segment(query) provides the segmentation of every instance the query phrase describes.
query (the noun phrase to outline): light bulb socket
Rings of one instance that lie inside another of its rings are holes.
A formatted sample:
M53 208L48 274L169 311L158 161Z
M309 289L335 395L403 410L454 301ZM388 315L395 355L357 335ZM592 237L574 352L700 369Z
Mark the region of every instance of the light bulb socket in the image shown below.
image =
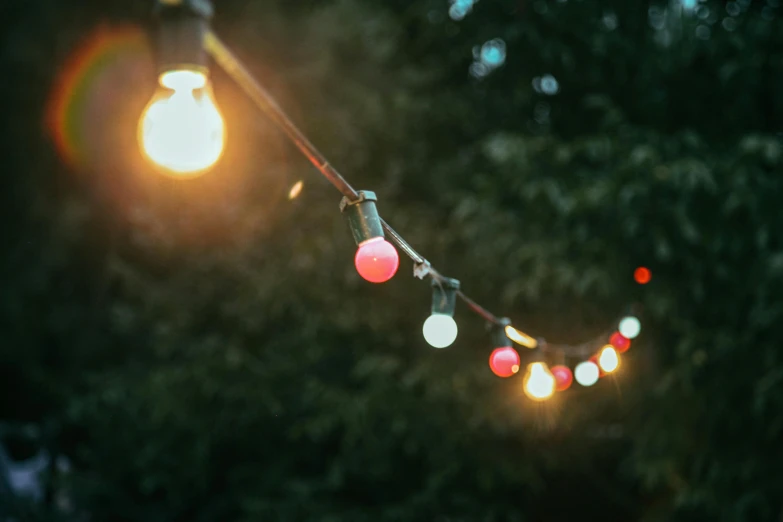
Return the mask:
M432 278L432 300L431 313L447 315L453 317L456 306L457 292L461 286L459 280L448 278Z
M155 14L158 20L157 47L158 74L174 70L193 70L202 72L206 74L208 70L208 59L203 43L210 26L210 20L213 14L213 7L209 0L157 0L155 8Z
M512 347L512 342L506 333L505 327L511 325L511 320L507 318L501 318L498 324L493 325L491 334L494 348L507 347Z
M358 191L359 198L353 201L344 196L340 203L340 210L346 217L351 231L357 245L359 245L368 240L375 238L384 238L384 233L380 217L377 210L376 205L377 197L375 193L371 191Z

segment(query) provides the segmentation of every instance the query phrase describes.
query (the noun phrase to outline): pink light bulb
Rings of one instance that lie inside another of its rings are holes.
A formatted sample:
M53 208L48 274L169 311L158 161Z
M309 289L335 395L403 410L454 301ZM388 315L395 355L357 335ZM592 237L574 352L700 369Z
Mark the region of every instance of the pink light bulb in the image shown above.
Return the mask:
M557 365L549 369L555 378L556 386L556 391L563 391L569 388L573 381L573 375L570 369L566 366L561 365Z
M399 256L393 245L381 237L375 237L361 243L355 255L355 265L358 272L361 277L370 282L377 283L382 283L391 279L395 274L399 266Z
M492 352L489 359L489 364L493 373L500 377L509 377L518 372L520 364L520 357L516 350L511 347L499 347Z

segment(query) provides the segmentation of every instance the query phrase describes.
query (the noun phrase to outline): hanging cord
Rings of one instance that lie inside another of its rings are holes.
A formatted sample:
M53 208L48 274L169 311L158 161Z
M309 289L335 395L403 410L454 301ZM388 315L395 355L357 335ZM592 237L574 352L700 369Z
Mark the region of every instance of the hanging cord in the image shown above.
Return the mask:
M204 38L204 47L217 63L247 94L254 103L283 130L302 153L335 188L350 201L357 201L360 195L350 184L325 158L289 118L266 89L261 86L239 60L227 47L213 31L208 31ZM532 349L538 348L545 352L564 354L571 357L585 357L596 344L596 340L576 346L548 344L544 339L536 339L508 324L506 320L495 315L459 290L456 295L475 313L492 325L505 326L507 335L516 342ZM442 275L396 231L385 220L381 219L382 226L391 241L414 262L414 276L422 279L428 276L440 284L446 278Z

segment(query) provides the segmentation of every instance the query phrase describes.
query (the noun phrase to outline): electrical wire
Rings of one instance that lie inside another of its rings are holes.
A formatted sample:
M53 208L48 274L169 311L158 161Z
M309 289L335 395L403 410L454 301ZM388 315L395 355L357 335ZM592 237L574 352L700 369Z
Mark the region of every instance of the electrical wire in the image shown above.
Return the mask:
M204 47L217 63L247 94L254 103L283 130L304 155L338 191L352 201L359 200L359 194L350 184L325 158L290 119L265 88L261 86L239 60L213 31L208 31L204 38ZM448 278L441 274L395 230L382 218L381 225L391 241L414 262L414 275L421 278L428 277L440 282ZM596 339L579 345L550 344L543 339L535 339L521 331L512 327L515 332L528 341L521 343L530 348L538 348L545 352L554 352L574 357L586 357L596 344ZM474 312L491 325L507 327L511 326L506 318L500 318L460 291L455 294Z

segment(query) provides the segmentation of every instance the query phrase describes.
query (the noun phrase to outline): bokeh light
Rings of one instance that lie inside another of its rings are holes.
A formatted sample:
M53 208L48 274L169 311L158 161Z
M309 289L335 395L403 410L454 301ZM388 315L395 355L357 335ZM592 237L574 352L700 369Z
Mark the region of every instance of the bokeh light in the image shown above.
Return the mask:
M624 318L620 321L618 329L621 335L631 340L635 338L639 335L641 328L640 322L637 318L632 316L629 316Z
M593 386L599 380L599 367L594 363L590 361L584 361L577 365L574 371L574 378L579 384L585 387Z
M557 381L544 362L534 362L527 366L529 367L523 381L523 388L526 395L531 399L537 401L542 401L548 399L554 394Z
M601 370L607 373L612 373L618 369L620 362L618 354L614 347L610 345L605 345L602 349L598 357L598 363Z
M301 181L298 181L291 187L289 191L288 198L290 200L296 199L301 193L303 188L303 181L299 180Z
M645 267L638 267L634 272L634 278L637 283L643 285L649 283L651 279L651 274L650 270Z
M550 370L555 379L555 387L557 391L563 391L569 388L573 381L573 373L567 366L561 365L555 365Z

